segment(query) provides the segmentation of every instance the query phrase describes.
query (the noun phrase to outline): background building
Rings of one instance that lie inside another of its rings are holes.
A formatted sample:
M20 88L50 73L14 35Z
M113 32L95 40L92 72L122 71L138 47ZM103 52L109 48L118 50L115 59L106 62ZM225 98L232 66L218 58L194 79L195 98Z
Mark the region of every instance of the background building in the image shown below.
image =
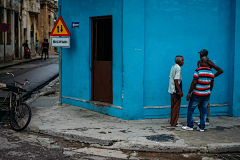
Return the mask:
M29 48L31 49L31 56L36 56L35 48L36 40L39 40L39 46L40 48L44 38L50 39L50 33L54 25L54 21L57 17L58 3L56 0L0 0L0 23L7 23L9 26L9 31L5 33L6 35L6 42L5 46L6 54L6 58L7 62L11 61L15 59L21 59L25 57L23 57L24 49L21 45L28 39ZM0 30L0 63L4 62L4 33ZM55 48L50 48L50 51L55 51Z
M24 43L27 39L28 41L29 47L31 50L31 55L33 56L37 55L35 53L35 45L37 38L37 32L38 16L40 13L40 1L38 0L23 0L22 15L22 27L21 25L22 31L22 43ZM23 50L23 46L22 49L22 53L24 53Z
M93 0L89 1L81 0L68 1L60 0L59 4L62 8L62 16L71 34L71 48L63 49L63 77L62 82L63 102L70 104L75 105L125 119L163 118L169 117L170 111L170 96L168 92L169 73L172 65L175 65L174 59L176 55L184 55L185 63L182 68L183 86L184 96L182 100L182 107L180 111L180 116L185 118L187 111L187 105L186 96L192 80L194 71L197 67L197 62L199 58L198 52L202 49L209 49L209 56L212 61L223 69L224 73L215 79L213 91L211 97L211 116L222 115L240 116L240 104L239 100L240 94L240 75L238 69L240 57L240 48L239 44L240 36L240 0L216 0L212 1L194 0L187 0L183 1L175 0L168 1L162 0ZM76 21L80 21L80 28L72 28L71 24Z
M42 43L45 37L49 42L51 47L50 38L50 34L54 26L55 22L57 18L58 5L58 1L54 0L40 0L40 6L41 10L39 16L38 14L38 18L37 29L38 27L37 34L37 38L39 41L40 47ZM55 48L50 47L49 51L55 51Z
M10 61L16 58L20 58L21 56L21 32L20 28L21 24L21 10L22 6L21 4L21 0L11 0L13 1L5 0L1 0L0 3L0 23L6 23L9 25L9 29L8 32L5 32L5 45L4 42L4 34L1 30L0 33L0 62L4 61L4 44L5 46L6 60L9 61Z

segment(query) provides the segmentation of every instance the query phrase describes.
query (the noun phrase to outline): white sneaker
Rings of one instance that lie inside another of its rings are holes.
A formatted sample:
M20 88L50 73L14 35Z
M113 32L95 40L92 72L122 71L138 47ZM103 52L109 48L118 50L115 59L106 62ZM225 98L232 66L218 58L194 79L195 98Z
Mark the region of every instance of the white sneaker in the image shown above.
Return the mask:
M198 127L197 126L197 130L201 132L204 132L204 130L203 130Z
M200 123L200 119L196 121L194 122L196 123Z
M193 131L193 128L191 128L187 126L183 126L182 129L189 131Z
M177 127L182 127L182 125L178 123L176 126Z

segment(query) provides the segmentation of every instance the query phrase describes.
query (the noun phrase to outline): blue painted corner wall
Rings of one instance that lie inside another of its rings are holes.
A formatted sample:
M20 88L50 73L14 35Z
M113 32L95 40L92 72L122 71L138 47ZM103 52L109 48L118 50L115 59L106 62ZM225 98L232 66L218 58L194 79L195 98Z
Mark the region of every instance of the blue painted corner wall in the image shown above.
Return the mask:
M61 6L62 16L71 34L71 49L63 49L63 64L62 69L63 77L62 82L63 102L124 119L165 118L169 117L170 109L170 96L168 92L168 84L170 68L175 63L174 59L176 55L184 55L185 63L182 70L184 98L186 96L192 80L194 70L197 68L197 62L199 58L198 52L205 47L209 52L209 57L213 62L224 70L224 73L215 79L214 89L211 96L211 102L214 106L211 111L211 116L222 115L240 116L240 75L238 70L240 61L240 41L240 0L184 0L186 1L172 0L169 1L161 0L74 0L70 1L60 0L58 5ZM91 100L91 73L90 69L91 63L91 17L107 16L112 15L113 35L113 101L113 105L118 107L107 106L103 107L98 107L86 102ZM182 107L180 111L180 117L186 117L187 107ZM71 23L75 21L80 21L80 28L71 28ZM188 103L183 97L182 104L186 106Z
M236 4L235 27L235 46L234 63L234 74L233 81L234 79L233 88L233 102L231 115L235 117L240 117L240 70L239 72L240 66L240 0L236 0Z

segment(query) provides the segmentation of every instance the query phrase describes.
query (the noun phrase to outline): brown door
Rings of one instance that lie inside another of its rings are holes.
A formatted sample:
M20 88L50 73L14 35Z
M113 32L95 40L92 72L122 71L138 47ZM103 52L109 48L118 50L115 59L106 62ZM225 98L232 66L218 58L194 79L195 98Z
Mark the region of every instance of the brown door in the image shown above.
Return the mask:
M92 21L92 65L91 69L92 73L92 100L110 103L112 104L113 100L112 85L112 18L113 17L109 16L107 17L103 17L93 18Z

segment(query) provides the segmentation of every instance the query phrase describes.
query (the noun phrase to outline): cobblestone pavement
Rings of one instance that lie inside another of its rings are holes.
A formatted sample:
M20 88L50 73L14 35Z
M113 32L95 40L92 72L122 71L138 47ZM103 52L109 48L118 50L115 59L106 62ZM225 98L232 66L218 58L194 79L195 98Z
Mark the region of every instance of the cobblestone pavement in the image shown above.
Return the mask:
M84 159L89 160L122 159L150 159L173 160L191 160L240 160L240 154L235 153L223 154L200 154L196 153L186 154L171 154L140 152L128 151L114 150L104 149L93 147L88 144L72 141L68 141L58 137L48 136L42 134L38 134L29 132L17 132L13 131L9 128L7 124L1 123L0 126L0 159L3 160L32 160L50 160L54 159L61 160L69 160Z

